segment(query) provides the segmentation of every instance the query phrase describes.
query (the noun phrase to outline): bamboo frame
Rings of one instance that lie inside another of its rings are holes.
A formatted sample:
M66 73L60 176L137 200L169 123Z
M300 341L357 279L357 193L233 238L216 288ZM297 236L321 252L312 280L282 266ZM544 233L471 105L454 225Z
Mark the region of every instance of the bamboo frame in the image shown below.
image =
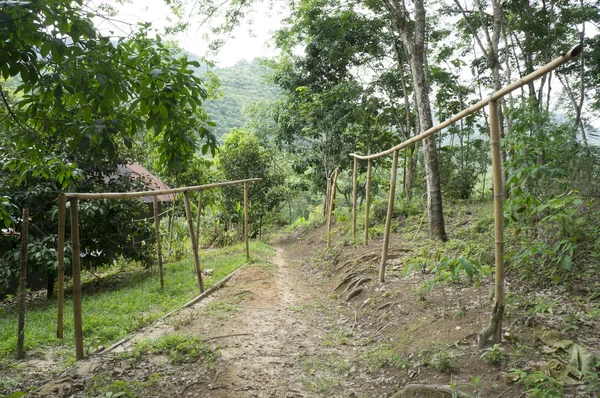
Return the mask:
M502 168L503 170L500 142L500 137L498 113L498 105L497 101L491 101L489 105L490 133L490 137L492 157L492 169L494 200L495 240L495 294L496 308L503 304L504 300L504 223L503 206L505 191L503 188L503 183ZM502 317L499 317L493 338L494 345L501 343L502 335Z
M246 181L244 184L244 232L245 246L246 260L249 261L250 259L248 234L249 236L248 227L248 207L249 209L248 200L249 195L248 192L248 184Z
M160 214L159 208L160 204L156 195L153 198L154 215L156 232L156 236L157 254L159 271L160 289L163 290L164 288L163 259L162 258L161 244L160 223L159 212Z
M167 194L173 194L204 190L214 188L234 185L246 182L252 182L261 181L261 178L254 178L248 179L216 183L194 186L178 188L160 190L137 192L115 193L64 193L64 195L70 198L75 197L81 199L117 199L138 198L150 196L155 196Z
M495 244L495 306L490 328L493 328L493 340L496 344L501 342L502 334L502 317L504 306L504 230L503 202L505 193L503 189L502 174L502 164L497 101L514 90L519 88L550 72L581 54L583 50L583 45L579 44L541 68L493 93L491 96L460 112L443 122L389 149L376 154L362 156L355 154L349 154L355 159L368 160L369 164L374 159L394 153L394 164L392 172L392 181L395 186L395 170L397 166L397 158L399 150L416 143L488 105L490 116L490 136L492 156L492 166L494 190ZM391 221L390 205L393 205L391 199L388 205L388 214L386 220L386 227L379 279L384 283L385 275L385 264L387 259L389 235L389 225ZM486 329L479 334L485 338ZM390 189L390 198L392 198L393 189ZM485 342L479 341L480 348ZM367 224L364 231L367 231Z
M81 291L81 276L80 253L79 227L78 216L78 197L70 197L71 226L72 252L73 293L74 327L76 355L76 360L83 359L84 355L82 325L82 314Z
M65 225L66 215L66 196L60 195L58 199L58 254L57 252L58 260L58 266L57 267L58 271L57 312L57 338L63 339L64 311L64 271L65 273L64 261Z
M379 282L381 283L385 282L385 273L388 254L389 241L391 221L393 215L395 195L397 176L397 172L399 151L395 150L393 158L393 163L391 172L390 185L387 214L384 232L383 250L379 274Z
M367 247L369 238L369 223L370 201L371 180L372 172L372 161L370 158L368 161L367 175L365 199L365 222L364 243Z
M200 293L204 293L204 288L203 283L198 250L198 242L197 238L195 234L194 225L192 215L189 195L189 191L184 191L184 199L186 216L188 223L189 232L192 245L193 252L194 258L195 271L197 275L197 281Z
M327 230L327 248L329 249L331 246L331 229L333 210L334 205L335 201L337 179L339 171L337 167L330 177L331 182L329 191L330 191L328 202L329 202L328 207Z
M358 159L354 158L353 177L353 216L352 231L352 235L355 240L356 237L357 214L357 202L358 168Z
M27 265L28 228L29 226L29 211L27 207L22 210L21 246L21 265L20 274L18 316L18 334L16 359L19 360L24 358L24 336L25 320L26 298Z
M524 77L495 92L487 98L460 112L443 122L387 150L371 155L367 155L349 154L355 158L363 160L374 159L382 157L404 148L425 138L449 126L471 114L481 109L493 101L497 101L514 90L519 88L555 69L572 59L580 55L583 50L583 46L581 44L574 47L559 57L544 66Z
M157 195L184 193L186 214L194 253L195 266L200 292L204 292L203 284L198 255L198 240L194 230L189 197L189 192L198 191L214 188L228 186L242 183L246 184L263 180L260 178L250 178L252 179L239 180L187 187L141 192L115 193L63 193L59 195L58 202L58 238L58 250L57 257L59 274L58 291L57 338L63 338L64 310L64 239L66 212L66 199L70 200L73 284L74 332L75 336L76 360L84 358L82 324L81 283L80 244L79 235L78 199L118 199L137 198L153 196L155 205L155 223L157 230L157 242L159 253L159 266L162 258L160 248L159 219L157 213ZM164 283L161 271L161 290ZM248 248L245 253L249 256Z

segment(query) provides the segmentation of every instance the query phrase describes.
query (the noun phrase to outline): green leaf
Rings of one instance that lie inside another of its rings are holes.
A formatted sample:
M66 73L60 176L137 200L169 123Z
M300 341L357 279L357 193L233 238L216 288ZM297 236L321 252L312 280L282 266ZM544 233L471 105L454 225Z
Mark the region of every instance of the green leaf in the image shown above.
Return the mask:
M83 136L82 136L78 143L78 148L79 152L83 154L86 153L89 148L90 144L90 140L89 136L85 135Z
M561 261L563 268L565 268L567 270L571 270L572 268L572 261L570 256L568 255L566 255L562 257L562 261Z

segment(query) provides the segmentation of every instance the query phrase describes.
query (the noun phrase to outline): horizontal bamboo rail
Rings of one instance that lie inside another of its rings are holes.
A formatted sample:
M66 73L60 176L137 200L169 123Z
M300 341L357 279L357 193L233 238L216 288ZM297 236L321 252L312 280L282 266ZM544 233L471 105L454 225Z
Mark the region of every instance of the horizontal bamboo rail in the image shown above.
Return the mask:
M460 112L443 122L393 147L381 152L375 154L367 155L349 154L355 158L364 160L380 158L411 145L443 129L481 109L493 101L496 101L518 88L519 88L555 69L581 54L583 47L581 44L574 47L559 57L539 69L499 90L495 92L487 98Z
M158 190L151 191L135 192L107 193L64 193L64 195L69 198L77 198L81 200L94 199L120 199L137 198L149 196L155 196L167 194L186 193L184 192L200 191L208 189L234 185L242 183L261 181L261 178L254 178L250 179L232 181L209 184L204 185L178 188Z

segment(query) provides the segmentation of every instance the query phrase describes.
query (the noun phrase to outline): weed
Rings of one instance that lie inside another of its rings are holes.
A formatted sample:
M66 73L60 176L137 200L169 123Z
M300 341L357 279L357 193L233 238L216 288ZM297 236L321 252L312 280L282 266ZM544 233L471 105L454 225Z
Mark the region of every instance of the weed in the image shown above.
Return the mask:
M443 349L434 355L432 363L433 368L442 373L446 374L450 374L454 372L454 368L452 364L452 359L448 352Z
M509 374L519 380L524 384L526 392L533 398L558 397L563 397L563 388L561 384L557 379L542 372L538 371L532 373L528 373L522 370L516 369L509 369Z
M350 333L345 332L338 330L333 332L328 333L322 338L322 342L323 346L327 346L331 347L332 346L351 345Z
M194 362L200 359L206 364L213 368L218 357L218 352L198 337L179 334L164 335L160 338L140 341L132 352L123 356L127 357L137 359L147 353L164 355L168 356L171 362L177 364Z
M484 359L493 365L499 365L504 358L504 355L502 349L499 344L494 344L493 346L486 349L480 357Z
M234 302L224 301L216 301L218 302L213 302L205 306L203 310L204 314L215 318L221 320L223 320L233 313L239 311L239 304Z
M372 372L384 367L397 368L408 368L409 364L395 349L395 348L388 344L376 346L373 350L368 351L358 358L358 361L364 364L369 371Z
M162 378L159 374L152 374L146 382L118 380L110 381L105 379L102 375L93 376L88 392L90 395L96 398L139 398L145 395L144 391L152 387L156 382Z

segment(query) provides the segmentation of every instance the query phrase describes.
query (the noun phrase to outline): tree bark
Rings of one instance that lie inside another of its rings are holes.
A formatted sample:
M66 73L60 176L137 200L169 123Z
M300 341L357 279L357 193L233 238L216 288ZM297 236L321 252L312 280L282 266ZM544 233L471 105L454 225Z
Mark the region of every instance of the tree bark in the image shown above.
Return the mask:
M419 123L421 130L425 131L433 126L429 97L429 88L426 73L426 58L425 32L426 26L424 0L414 0L414 21L410 20L409 14L404 5L397 0L385 0L385 4L389 12L393 23L402 41L405 52L409 57ZM444 222L443 213L439 169L434 135L423 139L423 146L427 184L428 223L430 236L443 241L447 240Z

